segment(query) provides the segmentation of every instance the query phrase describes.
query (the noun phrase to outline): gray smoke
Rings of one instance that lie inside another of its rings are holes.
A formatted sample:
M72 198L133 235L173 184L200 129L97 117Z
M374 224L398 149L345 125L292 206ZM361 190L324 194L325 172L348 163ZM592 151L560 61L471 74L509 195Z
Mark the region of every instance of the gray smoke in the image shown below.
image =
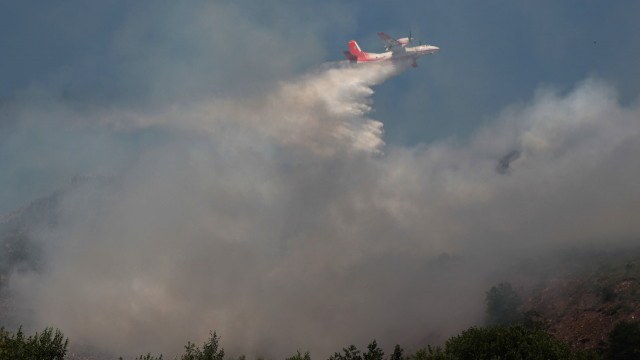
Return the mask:
M138 149L113 149L133 156L128 166L119 167L115 184L97 191L76 191L60 201L58 226L30 234L43 247L47 262L42 272L14 273L8 285L24 322L32 326L58 326L75 342L126 355L154 352L176 353L187 340L199 342L216 329L229 353L281 357L302 348L321 358L349 343L363 344L375 337L387 348L396 342L410 346L442 340L459 330L482 320L484 293L500 276L501 270L519 259L568 248L620 244L640 236L640 110L636 104L621 107L611 86L589 79L567 94L541 90L530 103L505 110L496 120L467 140L449 140L412 147L383 144L382 122L371 118L373 87L401 70L391 65L357 66L329 64L325 68L279 84L257 95L217 97L146 111L49 109L50 119L65 113L63 126L89 119L91 131L73 134L103 140L147 130L156 135L152 141L142 142ZM106 150L118 142L105 140Z

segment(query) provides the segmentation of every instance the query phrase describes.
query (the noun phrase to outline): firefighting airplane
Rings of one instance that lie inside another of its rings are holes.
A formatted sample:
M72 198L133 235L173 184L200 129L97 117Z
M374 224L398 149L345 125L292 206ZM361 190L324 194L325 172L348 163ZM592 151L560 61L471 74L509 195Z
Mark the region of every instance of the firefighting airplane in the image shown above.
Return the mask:
M408 37L397 39L391 37L383 32L379 32L378 35L385 45L385 53L373 53L362 51L354 39L348 42L349 51L344 51L346 58L350 61L359 63L387 61L392 60L411 60L412 67L417 67L416 61L418 57L425 55L432 54L438 51L440 47L429 45L407 46L412 43L413 39L410 32Z

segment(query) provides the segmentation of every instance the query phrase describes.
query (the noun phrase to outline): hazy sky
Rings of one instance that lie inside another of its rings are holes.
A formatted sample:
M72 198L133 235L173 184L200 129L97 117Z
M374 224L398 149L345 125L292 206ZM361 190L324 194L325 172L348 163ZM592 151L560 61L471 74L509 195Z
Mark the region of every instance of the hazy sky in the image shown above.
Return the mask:
M640 10L640 4L633 1L539 1L533 2L485 1L476 3L449 1L382 2L306 1L238 1L177 3L169 1L48 1L1 1L0 12L0 142L0 166L7 170L0 177L0 210L5 211L59 186L69 174L47 168L46 153L40 165L37 153L28 158L31 164L14 160L29 150L5 142L12 129L12 105L52 100L75 106L143 108L217 94L250 92L308 71L327 61L341 60L348 40L357 39L365 50L379 51L383 47L374 34L380 30L401 38L411 29L416 38L443 48L437 55L421 59L419 68L396 77L375 89L375 116L385 122L386 143L412 144L450 137L464 137L499 113L505 106L526 101L541 87L551 87L566 91L585 78L593 75L614 85L624 102L638 97L640 42L636 35L640 30L636 15ZM81 155L68 158L68 171L91 171L93 159ZM122 140L125 146L135 146L143 134ZM87 151L101 152L105 149L95 148Z
M373 338L412 345L441 340L467 326L481 322L484 292L491 284L504 279L505 267L521 258L572 247L602 246L640 237L639 106L640 76L639 3L630 1L435 2L323 2L25 1L0 4L0 212L9 211L66 185L75 174L105 174L114 182L105 188L77 190L62 201L56 229L35 229L31 235L44 248L45 272L13 274L9 287L24 316L20 321L36 326L59 326L76 341L129 354L158 350L173 352L189 339L199 341L211 330L220 330L230 350L250 355L281 356L302 348L324 355L352 341L361 344ZM417 38L440 47L440 53L420 59L418 69L399 69L393 66L350 66L341 61L348 40L357 39L364 50L382 50L376 31L404 37L410 28Z

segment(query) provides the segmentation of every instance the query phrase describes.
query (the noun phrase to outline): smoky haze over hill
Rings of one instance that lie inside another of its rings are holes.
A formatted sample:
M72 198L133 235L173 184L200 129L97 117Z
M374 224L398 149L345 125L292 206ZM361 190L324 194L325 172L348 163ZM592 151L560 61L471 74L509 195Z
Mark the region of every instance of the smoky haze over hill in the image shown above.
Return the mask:
M384 146L381 122L370 118L372 87L402 70L390 65L364 67L330 64L323 68L284 82L263 93L253 96L216 98L142 112L90 111L49 104L40 109L64 127L95 116L99 120L90 132L108 134L154 128L163 133L163 140L143 149L132 165L117 176L118 185L70 193L59 201L56 226L31 232L28 236L44 250L42 270L14 272L6 285L17 306L18 321L36 327L56 325L78 343L133 354L149 351L177 352L187 339L201 339L211 328L219 331L229 352L281 357L300 347L322 357L350 342L362 344L374 337L392 343L416 344L439 341L463 328L482 321L484 291L499 278L502 269L520 258L573 247L619 246L640 236L639 107L618 105L614 89L597 80L587 80L565 95L542 89L529 103L507 109L467 142L445 141L417 147ZM32 112L15 109L18 124Z
M639 23L623 5L606 5L613 13L592 11L598 27L581 18L565 21L589 6L574 6L564 14L554 6L510 5L500 11L483 3L470 10L457 2L389 8L388 3L361 10L355 5L340 3L170 2L32 4L25 0L0 12L1 73L0 94L0 166L0 211L8 213L44 196L44 214L27 207L0 220L2 246L28 241L23 260L1 254L3 309L10 307L11 322L37 331L45 326L59 327L74 343L125 356L152 352L177 353L188 340L201 343L213 329L230 355L281 357L300 349L319 359L352 342L361 347L375 337L387 351L397 342L408 348L437 342L483 319L485 292L524 257L544 269L544 255L568 249L624 247L640 238L640 109L637 100L637 38L619 34L633 34ZM364 46L379 30L398 35L412 16L414 22L436 24L423 37L444 50L419 60L420 68L406 72L390 65L352 66L342 63L317 64L338 57L352 34ZM383 130L413 124L402 130L431 129L456 120L460 123L439 128L448 137L416 145L393 141ZM50 197L76 174L103 173L83 186L73 186ZM468 124L469 138L450 137L448 130ZM542 86L535 92L522 84L557 83L559 90ZM94 179L110 179L95 187ZM357 23L360 15L371 23ZM618 19L602 24L602 17Z

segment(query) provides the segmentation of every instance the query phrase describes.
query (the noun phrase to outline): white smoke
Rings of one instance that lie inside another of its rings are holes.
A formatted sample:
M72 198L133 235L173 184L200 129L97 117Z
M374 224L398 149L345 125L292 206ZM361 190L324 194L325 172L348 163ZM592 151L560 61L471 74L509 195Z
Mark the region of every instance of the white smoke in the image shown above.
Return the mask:
M318 153L330 155L345 147L370 152L378 152L382 146L382 122L365 117L371 110L370 97L373 93L372 87L402 70L400 65L388 64L374 64L368 67L359 67L346 63L329 63L324 68L293 81L281 83L273 92L251 98L236 99L232 98L203 101L185 107L173 107L154 114L145 115L135 114L110 116L102 120L108 123L114 123L118 128L160 126L206 134L216 140L223 131L241 132L245 135L267 137L268 141L283 145L296 145L306 147Z
M400 71L390 64L378 66L331 66L278 86L260 97L217 99L172 107L150 114L97 113L107 129L161 128L170 135L166 142L145 149L132 167L118 176L117 186L96 195L80 192L65 200L58 229L37 234L48 253L46 271L11 278L11 291L30 314L34 326L58 326L74 341L121 354L137 354L149 351L176 353L187 340L200 341L216 329L229 353L279 357L308 348L314 357L323 357L349 343L361 344L376 337L387 347L397 342L412 346L427 341L436 342L482 319L484 293L504 265L518 258L561 248L629 239L640 235L639 108L619 106L611 88L597 81L588 81L566 96L544 91L528 105L508 110L490 126L466 141L448 141L415 147L389 146L383 149L382 124L370 118L372 87Z

